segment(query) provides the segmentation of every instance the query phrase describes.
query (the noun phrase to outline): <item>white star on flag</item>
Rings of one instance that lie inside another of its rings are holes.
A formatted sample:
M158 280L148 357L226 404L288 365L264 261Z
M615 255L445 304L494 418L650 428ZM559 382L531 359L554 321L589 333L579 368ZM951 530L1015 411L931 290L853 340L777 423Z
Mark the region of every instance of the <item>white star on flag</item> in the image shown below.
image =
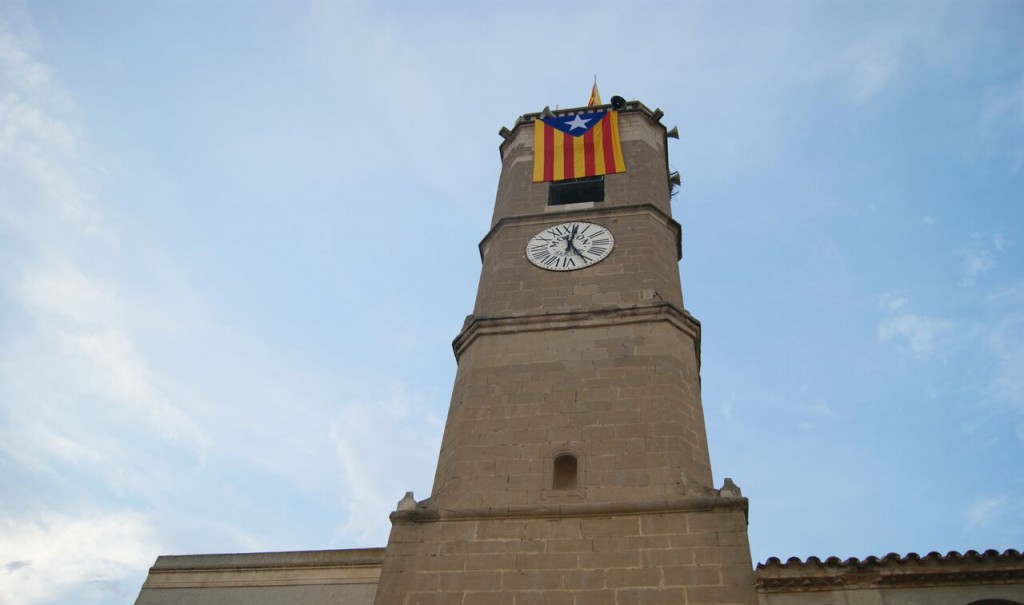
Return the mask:
M572 121L566 122L566 126L569 126L570 130L573 130L577 128L585 128L587 123L592 119L582 119L580 115L576 115Z

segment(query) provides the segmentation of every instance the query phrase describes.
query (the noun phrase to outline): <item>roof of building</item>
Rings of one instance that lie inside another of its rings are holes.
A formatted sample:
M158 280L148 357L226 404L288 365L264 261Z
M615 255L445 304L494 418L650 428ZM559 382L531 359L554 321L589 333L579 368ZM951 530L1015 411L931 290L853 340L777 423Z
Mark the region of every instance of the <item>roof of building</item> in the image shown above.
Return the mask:
M984 560L989 561L1024 561L1024 554L1014 549L1009 549L1001 553L993 548L982 552L970 550L963 553L951 551L944 555L935 551L930 552L923 556L913 553L902 555L895 553L890 553L882 557L870 556L862 560L856 557L851 557L844 560L834 556L823 560L813 555L805 560L790 556L784 564L779 557L770 557L766 562L758 564L757 569L764 569L772 567L786 568L791 566L812 567L829 567L842 566L846 567L876 565L903 564L921 562L959 562L967 560L974 561Z
M802 560L793 556L783 563L777 556L757 565L755 573L756 584L761 591L828 590L857 587L896 587L988 583L1024 583L1024 554L1016 550L1009 549L1003 552L994 550L939 553L931 552L923 556L913 553L903 555L891 553L882 557L870 556L864 559L831 557L824 560L814 556Z

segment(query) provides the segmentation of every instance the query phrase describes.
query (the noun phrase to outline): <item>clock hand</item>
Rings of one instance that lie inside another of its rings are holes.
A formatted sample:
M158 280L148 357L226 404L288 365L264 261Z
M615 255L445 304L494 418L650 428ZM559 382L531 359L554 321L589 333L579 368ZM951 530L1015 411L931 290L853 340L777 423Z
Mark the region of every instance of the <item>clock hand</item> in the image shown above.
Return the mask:
M575 247L574 242L578 229L578 225L573 227L573 228L570 234L566 238L567 245L566 250L567 253L571 252L579 254L578 253Z

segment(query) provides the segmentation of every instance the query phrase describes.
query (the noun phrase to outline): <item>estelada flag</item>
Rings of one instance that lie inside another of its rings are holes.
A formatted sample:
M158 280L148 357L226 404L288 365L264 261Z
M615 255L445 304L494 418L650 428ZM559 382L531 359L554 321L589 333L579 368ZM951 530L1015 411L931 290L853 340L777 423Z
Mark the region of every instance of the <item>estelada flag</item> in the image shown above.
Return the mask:
M592 90L587 106L592 107L598 106L602 104L599 91L596 82L596 76L595 81L593 85Z
M621 150L617 114L615 110L600 109L579 112L571 115L539 117L534 123L534 159L533 182L548 182L624 172L625 168Z

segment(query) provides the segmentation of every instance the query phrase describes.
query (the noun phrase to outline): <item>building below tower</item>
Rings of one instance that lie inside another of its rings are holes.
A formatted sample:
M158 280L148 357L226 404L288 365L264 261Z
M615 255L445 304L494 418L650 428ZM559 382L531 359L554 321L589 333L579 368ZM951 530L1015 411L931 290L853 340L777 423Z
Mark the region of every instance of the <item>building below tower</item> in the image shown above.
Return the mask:
M780 561L774 558L757 566L754 576L759 605L913 605L928 604L959 605L1024 605L1024 555L1014 549L1001 553L995 551L901 556L893 554L878 558L840 560L836 558ZM215 555L161 556L152 568L135 605L279 605L283 603L309 605L372 605L384 557L384 548L371 549ZM676 604L698 602L683 599Z

